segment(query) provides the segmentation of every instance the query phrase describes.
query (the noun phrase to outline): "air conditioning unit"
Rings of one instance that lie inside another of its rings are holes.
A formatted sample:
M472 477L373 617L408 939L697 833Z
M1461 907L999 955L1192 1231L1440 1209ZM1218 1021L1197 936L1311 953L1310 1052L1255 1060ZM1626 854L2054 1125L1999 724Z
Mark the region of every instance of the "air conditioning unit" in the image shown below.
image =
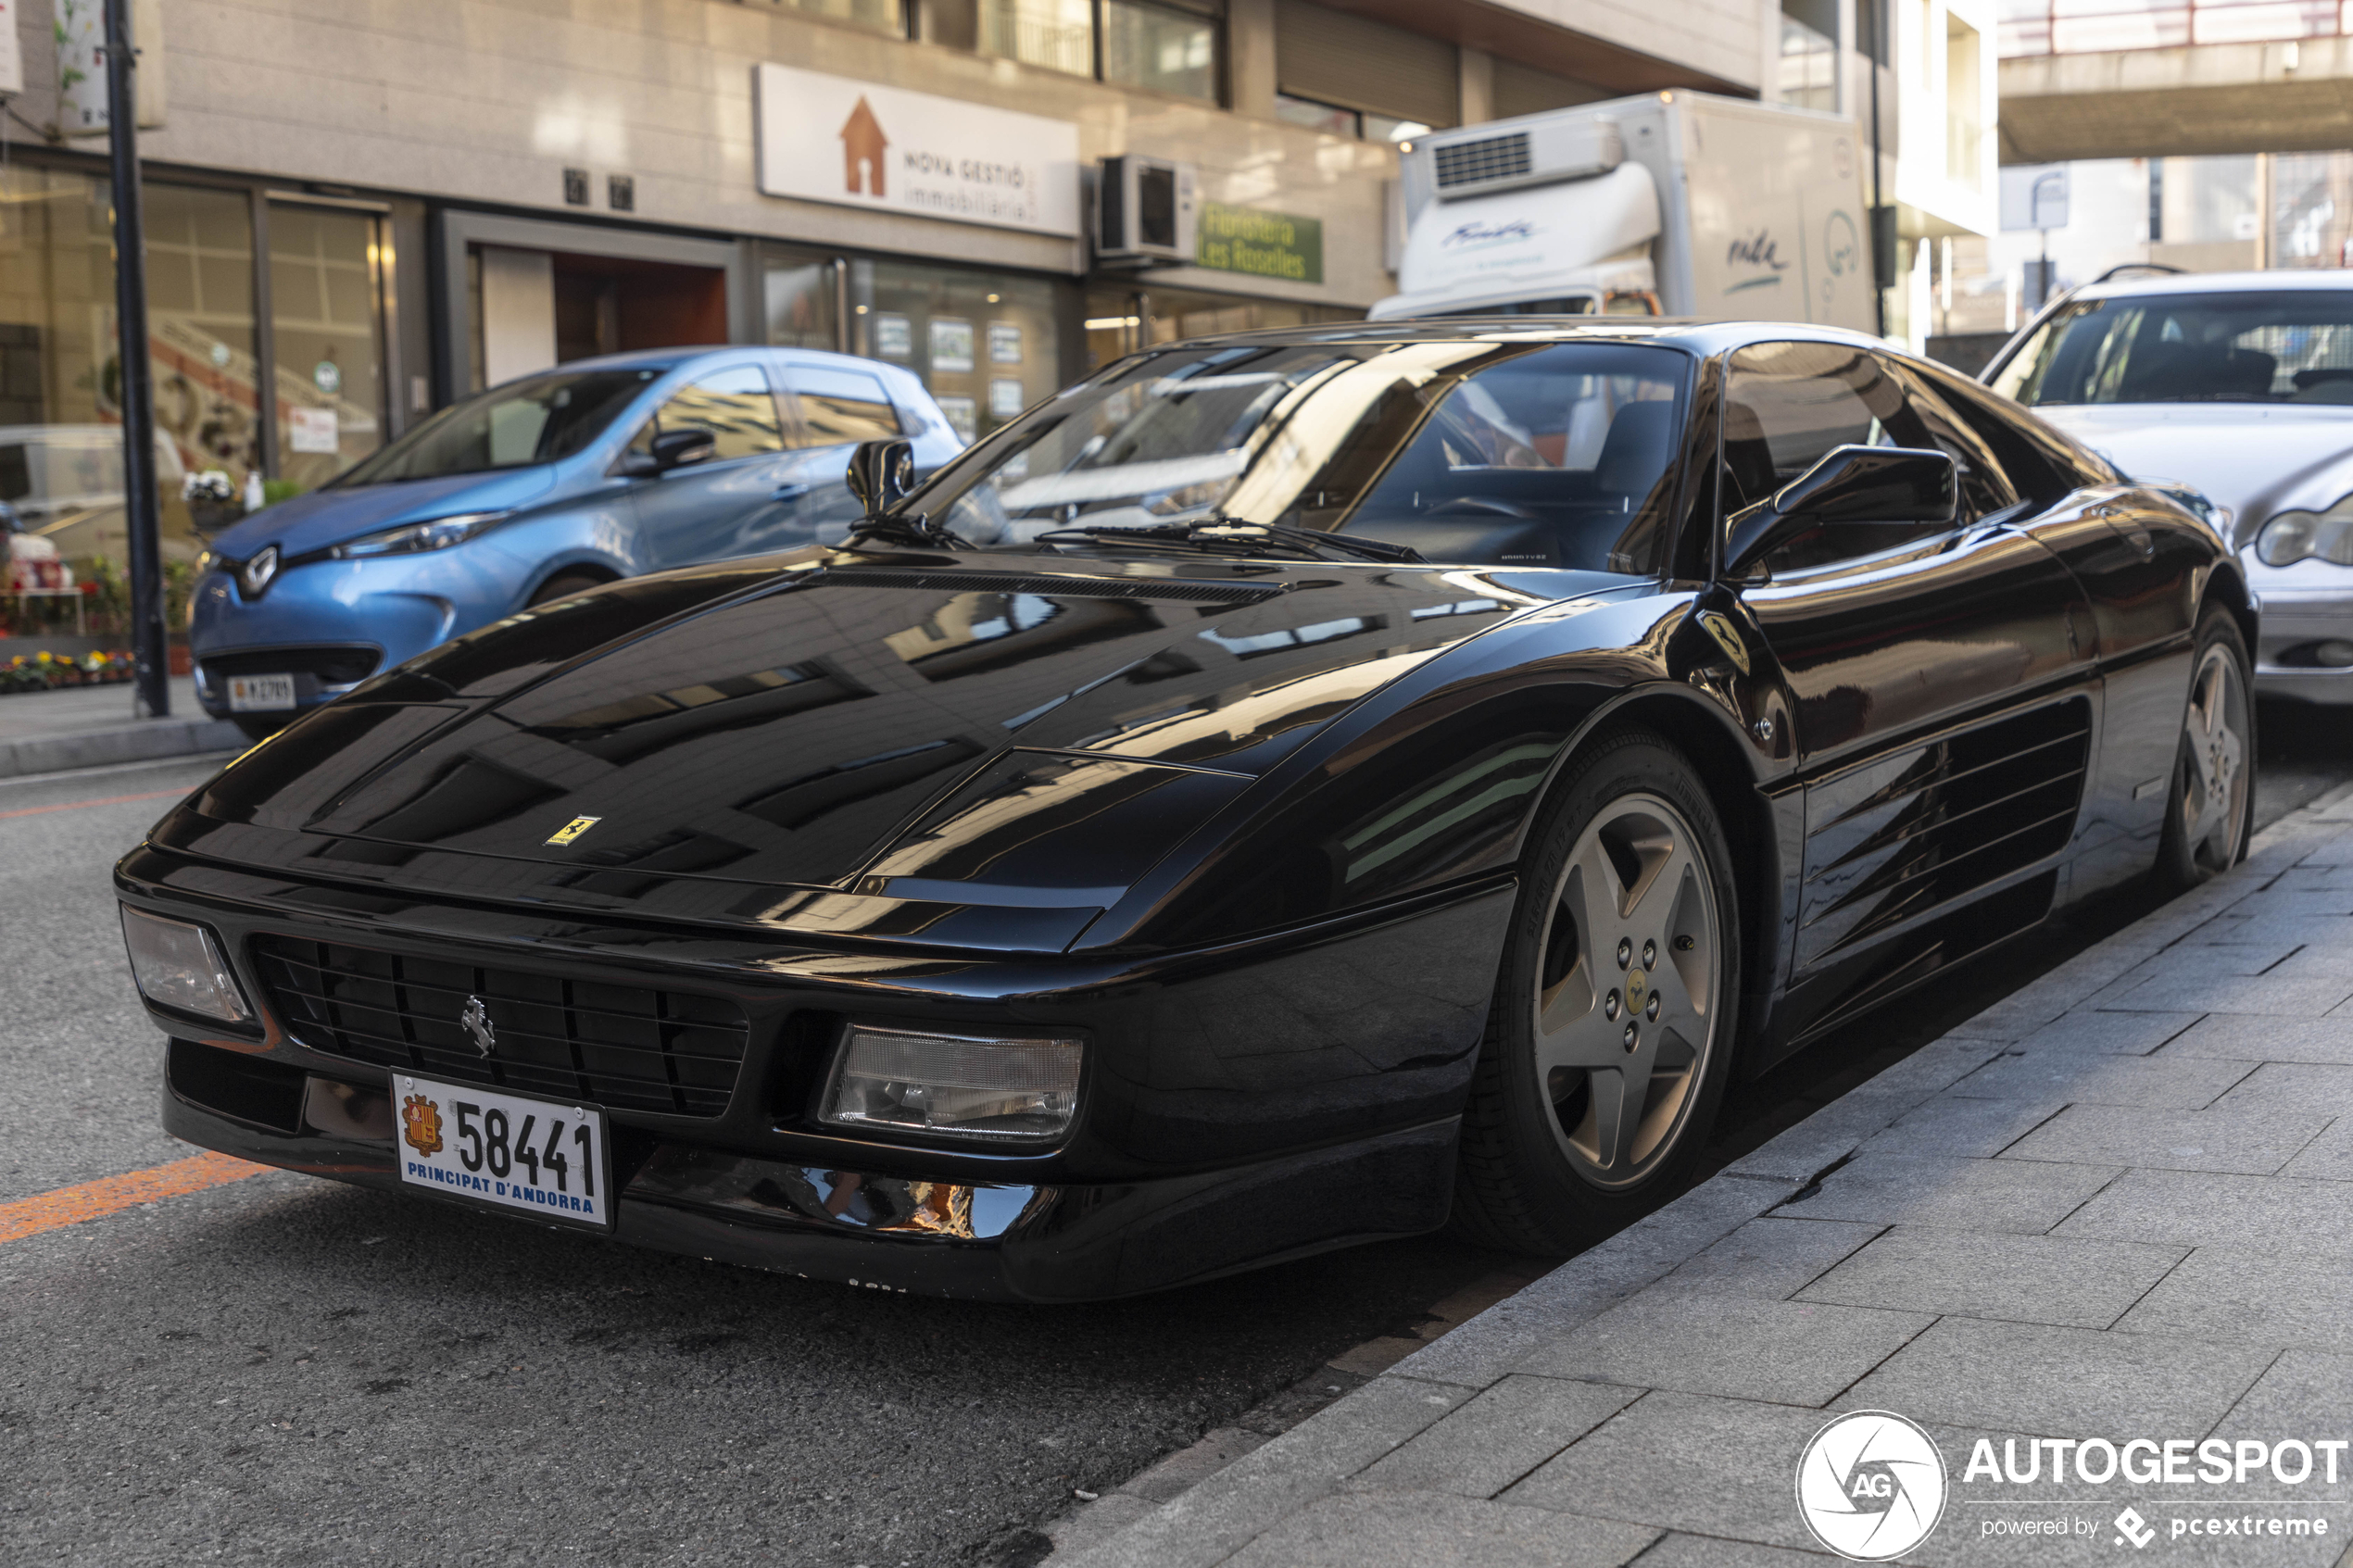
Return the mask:
M1512 189L1597 176L1614 170L1625 158L1623 138L1616 122L1605 118L1557 116L1529 118L1507 127L1486 126L1419 138L1403 170L1409 210L1416 212L1429 200L1456 200Z
M1195 257L1197 223L1196 169L1190 164L1133 155L1101 158L1097 186L1095 248L1098 260L1114 264L1188 263Z

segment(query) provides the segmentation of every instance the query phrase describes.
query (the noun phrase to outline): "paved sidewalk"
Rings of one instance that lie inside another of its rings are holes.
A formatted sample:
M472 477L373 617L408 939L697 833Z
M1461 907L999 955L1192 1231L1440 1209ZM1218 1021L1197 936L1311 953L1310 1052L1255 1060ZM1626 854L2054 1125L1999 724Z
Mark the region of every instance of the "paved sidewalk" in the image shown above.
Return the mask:
M0 696L0 778L162 758L241 749L249 743L233 722L209 719L197 702L192 678L182 676L170 681L170 716L158 720L134 717L134 688L127 684Z
M1051 1568L1372 1568L1761 1565L1831 1561L1797 1506L1799 1456L1834 1414L1877 1409L1916 1421L1934 1438L1947 1474L1941 1522L1904 1562L1990 1564L2150 1561L2353 1567L2353 791L2337 790L2263 832L2247 864L2086 950L1603 1245L1575 1259L1289 1431L1111 1532L1069 1532ZM2099 1438L2126 1455L2121 1471L2089 1483L2058 1457ZM2171 1440L2181 1480L2128 1480Z

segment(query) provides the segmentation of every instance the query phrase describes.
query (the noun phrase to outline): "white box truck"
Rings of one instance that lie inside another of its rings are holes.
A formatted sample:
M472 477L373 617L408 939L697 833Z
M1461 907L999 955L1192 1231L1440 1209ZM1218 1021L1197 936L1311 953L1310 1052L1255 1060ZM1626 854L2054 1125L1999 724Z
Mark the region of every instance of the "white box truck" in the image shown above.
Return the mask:
M1416 137L1402 156L1401 190L1409 224L1398 274L1402 291L1371 308L1374 320L1432 315L1631 312L1718 320L1779 320L1877 330L1862 172L1867 156L1852 120L1820 112L1672 89Z

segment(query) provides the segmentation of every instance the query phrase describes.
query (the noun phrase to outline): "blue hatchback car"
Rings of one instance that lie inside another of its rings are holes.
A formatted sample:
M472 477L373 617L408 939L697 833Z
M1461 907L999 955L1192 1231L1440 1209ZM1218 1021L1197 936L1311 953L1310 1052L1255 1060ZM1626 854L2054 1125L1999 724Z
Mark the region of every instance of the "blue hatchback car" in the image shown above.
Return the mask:
M850 357L794 349L737 347L641 352L582 360L501 385L442 411L319 489L246 518L218 535L198 568L189 633L201 706L258 735L443 641L525 608L627 575L839 540L861 512L843 483L849 457L859 441L905 437L925 473L963 445L920 382L901 369Z

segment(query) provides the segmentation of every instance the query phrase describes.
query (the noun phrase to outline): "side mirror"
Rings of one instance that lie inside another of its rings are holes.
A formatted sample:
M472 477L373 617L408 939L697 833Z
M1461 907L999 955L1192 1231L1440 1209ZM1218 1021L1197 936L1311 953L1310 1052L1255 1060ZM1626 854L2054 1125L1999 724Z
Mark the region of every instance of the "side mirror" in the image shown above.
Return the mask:
M849 459L846 480L849 489L869 518L877 516L914 489L914 473L912 444L904 439L866 441L858 445Z
M702 428L687 428L661 433L652 439L649 452L624 454L620 471L632 477L651 477L680 467L709 461L715 454L716 446L714 433Z
M1957 508L1957 477L1954 459L1944 451L1847 445L1833 448L1806 471L1774 495L1733 515L1726 524L1725 571L1730 578L1746 576L1765 555L1817 526L1843 523L1950 523Z

